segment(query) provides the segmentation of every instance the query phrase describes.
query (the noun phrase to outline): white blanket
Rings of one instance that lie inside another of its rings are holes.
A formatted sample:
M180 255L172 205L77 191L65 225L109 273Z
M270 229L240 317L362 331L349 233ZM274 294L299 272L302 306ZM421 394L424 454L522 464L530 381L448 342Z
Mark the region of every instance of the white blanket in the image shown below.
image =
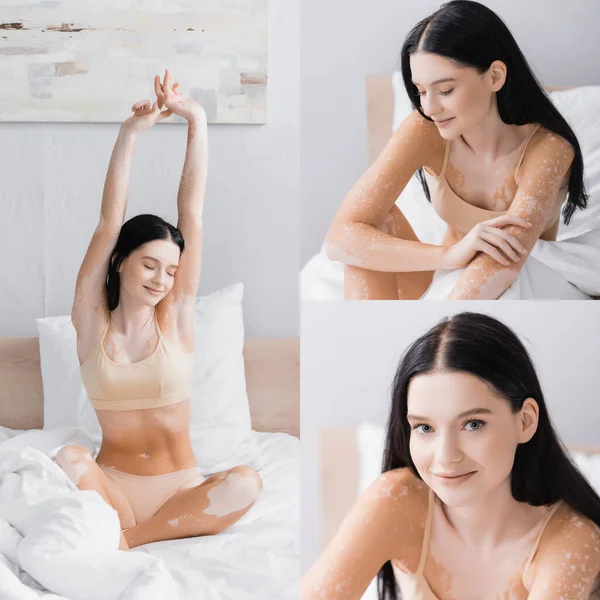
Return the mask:
M258 449L251 463L258 468L263 480L263 491L258 501L238 523L219 535L158 542L126 551L119 551L120 527L117 513L94 491L79 491L51 459L64 444L78 444L93 449L93 443L82 430L75 428L21 432L0 427L0 599L5 600L27 600L35 598L109 600L185 600L258 600L298 598L299 538L298 439L282 434L252 433Z

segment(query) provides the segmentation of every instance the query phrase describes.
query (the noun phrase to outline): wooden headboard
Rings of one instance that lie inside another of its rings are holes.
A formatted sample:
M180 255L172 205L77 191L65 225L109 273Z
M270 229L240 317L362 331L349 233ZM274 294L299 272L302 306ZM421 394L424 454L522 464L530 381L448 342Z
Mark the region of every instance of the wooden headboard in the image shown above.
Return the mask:
M358 497L358 490L360 478L359 450L356 429L325 429L320 432L320 457L321 501L323 524L322 550L324 549L335 534L342 521ZM600 454L600 445L590 445L568 444L568 450L572 452L580 452L586 454Z
M368 156L370 165L377 158L391 137L393 124L394 102L394 94L391 74L387 75L366 75L366 84L367 120ZM547 92L570 89L571 86L553 86L543 86Z
M244 354L247 391L249 400L253 429L258 431L283 432L299 437L299 338L257 338L245 340ZM43 398L38 337L0 337L0 425L14 429L33 429L43 427Z

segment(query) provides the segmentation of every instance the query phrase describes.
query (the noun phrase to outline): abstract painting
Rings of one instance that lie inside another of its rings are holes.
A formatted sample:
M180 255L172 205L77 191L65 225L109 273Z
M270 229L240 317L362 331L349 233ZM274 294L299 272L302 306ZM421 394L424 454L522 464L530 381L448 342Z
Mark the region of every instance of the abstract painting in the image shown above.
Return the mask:
M153 81L155 74L163 75L166 68L172 72L172 82L179 82L181 92L201 103L211 123L266 123L267 55L267 0L88 0L3 0L0 4L0 74L2 85L0 96L0 121L31 121L120 122L131 116L131 105L143 99L155 100ZM174 115L164 122L182 121Z

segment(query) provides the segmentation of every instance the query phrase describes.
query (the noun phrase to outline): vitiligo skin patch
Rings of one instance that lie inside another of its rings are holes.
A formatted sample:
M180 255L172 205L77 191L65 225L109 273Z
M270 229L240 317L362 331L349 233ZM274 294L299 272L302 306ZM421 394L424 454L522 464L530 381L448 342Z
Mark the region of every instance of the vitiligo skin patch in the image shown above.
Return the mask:
M345 298L350 299L417 299L426 291L435 270L444 268L445 249L464 237L465 233L449 223L447 232L441 247L420 242L409 223L395 205L396 200L416 171L422 166L430 174L442 173L447 143L440 135L435 124L425 119L415 110L401 124L382 153L348 193L329 230L325 246L328 258L345 263ZM574 155L573 148L563 139L540 126L527 143L526 135L534 131L531 123L523 131L525 154L517 172L520 147L485 169L460 147L465 144L459 139L451 140L449 161L444 176L451 191L473 207L515 215L531 222L532 227L527 230L517 226L507 226L503 228L525 246L527 253L507 268L485 253L478 253L465 268L451 295L455 299L497 299L513 282L537 239L555 239L559 221L559 212Z
M564 503L540 508L541 517L531 531L516 539L509 539L489 548L461 547L460 551L452 544L448 543L441 504L437 498L432 506L428 549L422 553L429 508L430 489L407 469L398 469L383 474L362 494L340 527L335 537L318 561L303 578L301 585L301 600L359 600L370 582L387 561L391 561L398 581L402 581L404 600L591 600L596 598L595 591L600 582L597 577L600 570L600 531L594 523L581 516Z

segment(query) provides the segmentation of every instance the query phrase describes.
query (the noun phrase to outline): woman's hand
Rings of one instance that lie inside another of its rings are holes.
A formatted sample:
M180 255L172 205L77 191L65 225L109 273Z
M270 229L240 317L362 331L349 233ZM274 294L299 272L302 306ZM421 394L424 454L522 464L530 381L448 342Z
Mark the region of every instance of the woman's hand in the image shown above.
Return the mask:
M507 267L514 263L518 262L527 251L523 244L510 234L501 228L508 225L514 225L529 229L532 225L524 219L506 214L475 225L465 237L457 243L447 249L444 255L441 268L446 269L464 268L468 265L479 251L489 255L499 263Z
M178 83L171 85L171 76L169 70L166 70L163 82L160 81L160 77L156 74L154 82L159 108L164 105L173 113L184 118L189 122L201 119L206 120L206 115L202 106L190 98L182 94L178 89L179 85Z
M159 105L158 101L151 105L149 100L143 100L133 105L132 110L134 114L122 124L122 128L128 131L136 133L140 133L150 128L157 122L169 117L174 113L169 109L161 111Z

